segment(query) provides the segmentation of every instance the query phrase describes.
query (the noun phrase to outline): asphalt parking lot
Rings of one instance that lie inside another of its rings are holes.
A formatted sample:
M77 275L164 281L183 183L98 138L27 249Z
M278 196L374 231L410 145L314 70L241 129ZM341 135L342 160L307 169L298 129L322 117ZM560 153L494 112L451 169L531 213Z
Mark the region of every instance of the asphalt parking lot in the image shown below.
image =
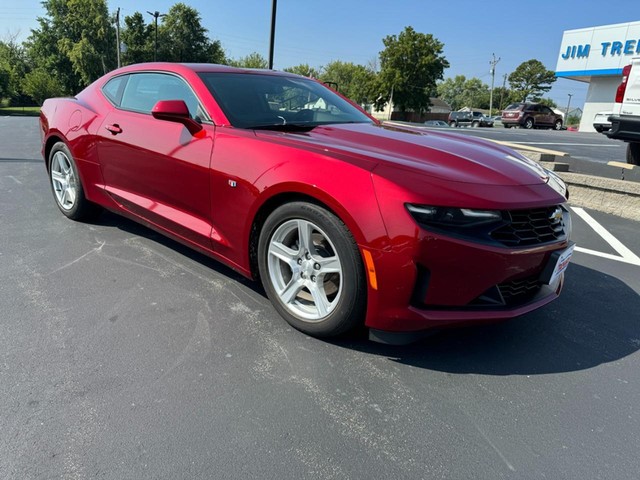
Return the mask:
M388 347L356 337L329 342L313 339L287 327L258 287L219 264L128 220L106 213L91 225L69 221L58 212L51 195L40 153L36 118L0 118L0 479L75 478L135 479L222 478L306 479L459 479L539 478L562 479L637 479L640 468L640 385L637 380L640 369L640 224L592 211L574 210L574 240L579 246L568 269L563 297L544 309L504 324L445 332L408 347Z

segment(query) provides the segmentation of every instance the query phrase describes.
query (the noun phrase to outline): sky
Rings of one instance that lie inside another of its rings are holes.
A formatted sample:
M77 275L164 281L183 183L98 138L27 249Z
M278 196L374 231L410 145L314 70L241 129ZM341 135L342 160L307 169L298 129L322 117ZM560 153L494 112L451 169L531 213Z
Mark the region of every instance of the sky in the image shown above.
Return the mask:
M540 60L549 70L555 70L563 32L567 30L640 20L637 0L619 0L610 4L592 0L538 0L534 2L519 0L503 1L481 0L366 0L278 0L277 11L274 68L279 69L304 63L318 68L336 59L365 65L378 59L379 52L384 48L382 40L386 35L398 35L407 25L419 32L431 34L444 44L444 54L451 66L445 70L445 78L461 75L480 78L486 84L491 85L490 62L493 54L500 60L496 67L495 86L502 85L503 75L511 73L520 63L532 59ZM228 57L238 58L256 51L268 59L272 0L182 0L200 12L203 26L208 29L210 37L221 41ZM0 39L16 36L19 41L25 40L37 25L36 17L45 14L39 0L0 0ZM558 79L547 95L561 107L566 107L571 93L571 107L582 107L586 98L587 84L567 79ZM123 17L138 11L144 13L148 21L154 20L146 11L167 12L176 1L166 0L108 0L109 11L114 12L119 7Z

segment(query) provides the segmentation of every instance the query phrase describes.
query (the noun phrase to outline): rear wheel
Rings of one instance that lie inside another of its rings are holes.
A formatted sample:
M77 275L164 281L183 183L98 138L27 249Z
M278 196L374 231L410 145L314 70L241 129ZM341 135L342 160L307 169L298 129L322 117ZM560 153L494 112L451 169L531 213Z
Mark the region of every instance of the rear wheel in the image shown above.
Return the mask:
M311 335L322 337L335 336L350 330L363 322L366 305L366 280L359 250L349 230L334 214L319 206L304 202L293 202L277 208L267 219L260 234L258 249L258 260L260 276L267 295L280 315L295 328Z
M532 129L534 126L534 122L533 118L527 118L524 123L523 126L525 129Z
M595 126L597 127L594 127L596 131L596 132L601 133L603 132L603 127L599 126Z
M458 122L453 121L449 122L450 127L457 127L457 123Z
M628 163L634 165L640 165L640 143L628 143L627 150L626 158Z
M61 212L66 216L74 220L85 220L93 217L100 212L100 207L88 201L84 194L84 190L78 172L77 166L69 149L63 142L58 142L52 148L49 155L49 175L50 183L56 204Z

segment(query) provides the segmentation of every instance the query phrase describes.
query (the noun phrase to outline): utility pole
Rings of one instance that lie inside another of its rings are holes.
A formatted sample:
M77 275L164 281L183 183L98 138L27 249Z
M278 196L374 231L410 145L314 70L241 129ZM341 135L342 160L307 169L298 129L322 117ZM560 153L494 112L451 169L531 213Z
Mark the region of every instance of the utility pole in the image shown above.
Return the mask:
M273 69L274 46L275 40L276 13L277 9L277 0L272 0L272 10L271 23L270 44L269 55L268 68Z
M154 53L154 61L157 61L158 43L158 17L162 17L166 16L165 14L161 14L157 11L153 12L147 11L150 15L154 17L155 21L155 32Z
M571 97L574 95L569 93L568 96L569 97L568 100L566 112L565 122L564 122L566 126L568 122L569 113L569 109L571 100Z
M497 64L501 59L500 57L496 59L495 54L492 54L493 59L490 62L491 67L490 72L492 77L490 95L490 107L489 116L492 116L493 96L494 83L495 75L495 67Z
M120 33L120 26L119 22L120 16L120 7L118 7L115 17L116 28L116 32L117 54L117 67L120 68L121 66L121 56Z

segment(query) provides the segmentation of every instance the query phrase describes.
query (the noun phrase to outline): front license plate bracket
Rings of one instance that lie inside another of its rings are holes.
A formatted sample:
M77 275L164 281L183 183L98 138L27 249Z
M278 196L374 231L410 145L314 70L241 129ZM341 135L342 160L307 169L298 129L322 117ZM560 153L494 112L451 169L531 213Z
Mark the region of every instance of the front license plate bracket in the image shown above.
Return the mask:
M549 285L553 284L557 279L567 268L575 246L575 242L570 241L568 247L562 250L558 251L552 253L546 265L539 278L541 283Z

